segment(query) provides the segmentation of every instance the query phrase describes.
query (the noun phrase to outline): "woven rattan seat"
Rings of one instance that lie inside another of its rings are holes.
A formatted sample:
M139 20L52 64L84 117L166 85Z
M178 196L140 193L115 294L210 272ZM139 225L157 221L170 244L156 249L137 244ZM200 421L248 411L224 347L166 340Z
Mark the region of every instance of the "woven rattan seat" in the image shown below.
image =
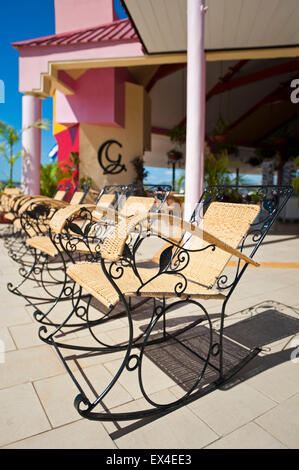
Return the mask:
M260 209L257 205L248 205L225 203L212 203L209 208L198 231L203 229L215 236L217 235L221 241L233 248L237 247L241 239L247 232L250 225L256 217ZM181 298L222 299L226 297L210 288L224 269L232 254L217 247L214 251L208 250L193 253L187 266L184 270L184 274L189 281L187 286ZM67 274L81 286L103 303L107 307L114 305L120 300L116 291L103 272L99 265L91 263L84 263L68 267ZM112 236L106 238L101 249L102 256L109 261L116 261L121 257L123 248L129 234L140 218L138 215L130 219L121 220ZM166 298L175 296L175 286L182 279L177 275L162 275L152 280L139 290L138 295L149 297ZM125 296L137 296L136 292L140 286L140 281L134 273L131 267L123 267L123 274L117 282L118 287ZM212 243L199 237L193 237L189 249L203 249ZM145 283L156 275L158 268L148 269L142 268L137 271ZM172 218L172 220L180 221L180 219ZM154 225L152 230L156 230Z
M54 245L49 237L45 236L34 236L26 240L26 244L31 247L43 252L44 253L48 255L53 257L57 255L59 253L58 252Z
M116 291L105 275L100 265L96 263L89 263L85 262L72 265L67 269L67 274L81 286L108 308L117 304L120 300ZM173 296L174 287L180 280L179 276L174 275L170 280L168 275L163 275L148 284L144 289L140 291L140 295L146 297L153 297L160 298ZM212 299L222 299L225 297L217 291L206 288L190 282L187 289L182 297L198 298L207 300ZM125 296L129 297L136 296L136 291L140 285L140 281L134 274L132 270L126 269L118 284L121 291ZM141 268L138 272L145 281L154 276L157 272L156 268L149 269Z
M57 249L54 245L49 236L35 236L26 240L27 245L53 257L59 254ZM90 244L88 248L84 242L80 242L76 244L76 250L78 253L89 254L91 249L93 252L95 244ZM61 241L66 247L67 241L62 239Z

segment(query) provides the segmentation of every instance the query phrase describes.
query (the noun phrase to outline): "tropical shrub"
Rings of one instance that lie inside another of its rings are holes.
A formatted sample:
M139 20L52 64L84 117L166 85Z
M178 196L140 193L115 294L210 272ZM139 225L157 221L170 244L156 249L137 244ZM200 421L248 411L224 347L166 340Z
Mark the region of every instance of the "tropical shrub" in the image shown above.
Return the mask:
M208 145L206 145L205 148L204 173L204 181L206 185L214 185L229 184L230 182L229 172L228 168L230 163L227 150L224 150L220 153L216 155L212 153Z
M45 165L41 165L40 178L40 191L43 196L53 197L57 188L58 184L61 179L65 178L65 174L62 170L57 163L50 163Z
M15 185L13 178L13 173L14 165L21 156L22 155L22 151L15 152L15 146L20 140L20 135L18 131L14 127L9 125L2 121L0 121L0 141L1 139L0 148L0 156L5 160L9 167L9 175L7 181L7 187L14 187Z
M49 129L49 122L46 120L37 120L34 124L23 129L21 131L17 130L12 126L8 124L3 121L0 121L0 157L4 158L7 163L9 167L9 175L6 184L7 187L14 187L17 185L13 180L13 172L14 166L16 162L23 154L22 150L15 152L15 145L19 143L21 139L22 133L31 128L37 128L47 130Z

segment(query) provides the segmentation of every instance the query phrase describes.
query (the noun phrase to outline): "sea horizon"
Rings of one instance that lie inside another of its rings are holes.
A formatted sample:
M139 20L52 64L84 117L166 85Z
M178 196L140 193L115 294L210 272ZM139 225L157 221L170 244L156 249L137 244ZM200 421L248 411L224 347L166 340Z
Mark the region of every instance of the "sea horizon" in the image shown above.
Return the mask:
M143 179L145 184L162 184L172 185L172 168L155 167L151 167L145 166L144 168L147 173L147 177ZM257 185L262 184L262 175L256 174L246 174L240 173L241 180L240 184L251 185ZM176 185L177 188L179 178L185 175L185 169L176 169L175 175ZM230 176L232 183L235 179L235 173L229 173L228 176ZM14 184L21 184L21 180L14 180ZM3 179L0 182L0 183L4 183L7 181ZM274 175L274 183L275 185L276 175Z
M147 177L143 179L145 184L172 184L172 168L152 167L145 166L144 168L148 173ZM251 185L257 185L262 184L262 175L256 174L246 174L240 173L240 184ZM176 169L175 174L176 187L177 187L177 183L180 178L185 175L185 169ZM235 173L228 173L232 183L235 179ZM276 178L276 175L274 175L274 183Z

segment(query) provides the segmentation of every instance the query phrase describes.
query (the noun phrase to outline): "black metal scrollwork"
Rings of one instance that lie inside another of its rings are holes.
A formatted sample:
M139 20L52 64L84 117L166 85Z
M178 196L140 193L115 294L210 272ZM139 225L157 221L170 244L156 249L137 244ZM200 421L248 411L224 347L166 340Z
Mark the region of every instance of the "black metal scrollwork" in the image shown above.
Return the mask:
M118 174L124 171L128 171L125 165L120 163L123 155L119 154L117 159L113 160L113 159L109 157L109 150L112 144L117 144L121 149L122 144L115 140L106 140L100 147L98 151L98 160L100 165L103 169L105 174ZM104 159L107 161L104 163Z

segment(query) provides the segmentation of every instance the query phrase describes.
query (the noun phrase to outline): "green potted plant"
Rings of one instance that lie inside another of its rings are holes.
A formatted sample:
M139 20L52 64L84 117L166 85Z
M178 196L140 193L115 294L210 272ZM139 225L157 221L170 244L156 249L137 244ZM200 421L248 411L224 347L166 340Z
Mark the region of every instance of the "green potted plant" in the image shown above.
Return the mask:
M167 152L167 153L169 160L174 161L179 161L183 156L182 152L178 150L174 149L172 149Z
M228 138L227 131L229 124L227 121L226 122L220 113L214 128L210 137L210 140L213 142L223 143L227 141Z
M272 158L275 156L276 152L275 148L274 148L270 146L268 147L264 147L256 148L254 152L254 156L253 154L246 163L250 164L252 166L259 166L266 159Z
M85 177L81 177L79 183L80 187L82 187L86 185L90 185L91 186L93 185L93 181L91 177L87 176L83 176Z
M131 160L131 162L135 168L136 176L134 182L134 184L142 184L144 179L148 176L148 170L147 172L144 168L144 162L142 157L138 156Z
M282 127L275 132L272 139L274 144L279 146L284 145L288 142L289 138L292 137L293 133L293 127L291 124L287 124Z
M176 126L175 126L170 130L168 134L170 138L171 142L175 144L174 148L168 151L167 153L169 160L173 161L177 161L181 159L183 156L182 147L186 141L186 126L184 125L178 125Z

